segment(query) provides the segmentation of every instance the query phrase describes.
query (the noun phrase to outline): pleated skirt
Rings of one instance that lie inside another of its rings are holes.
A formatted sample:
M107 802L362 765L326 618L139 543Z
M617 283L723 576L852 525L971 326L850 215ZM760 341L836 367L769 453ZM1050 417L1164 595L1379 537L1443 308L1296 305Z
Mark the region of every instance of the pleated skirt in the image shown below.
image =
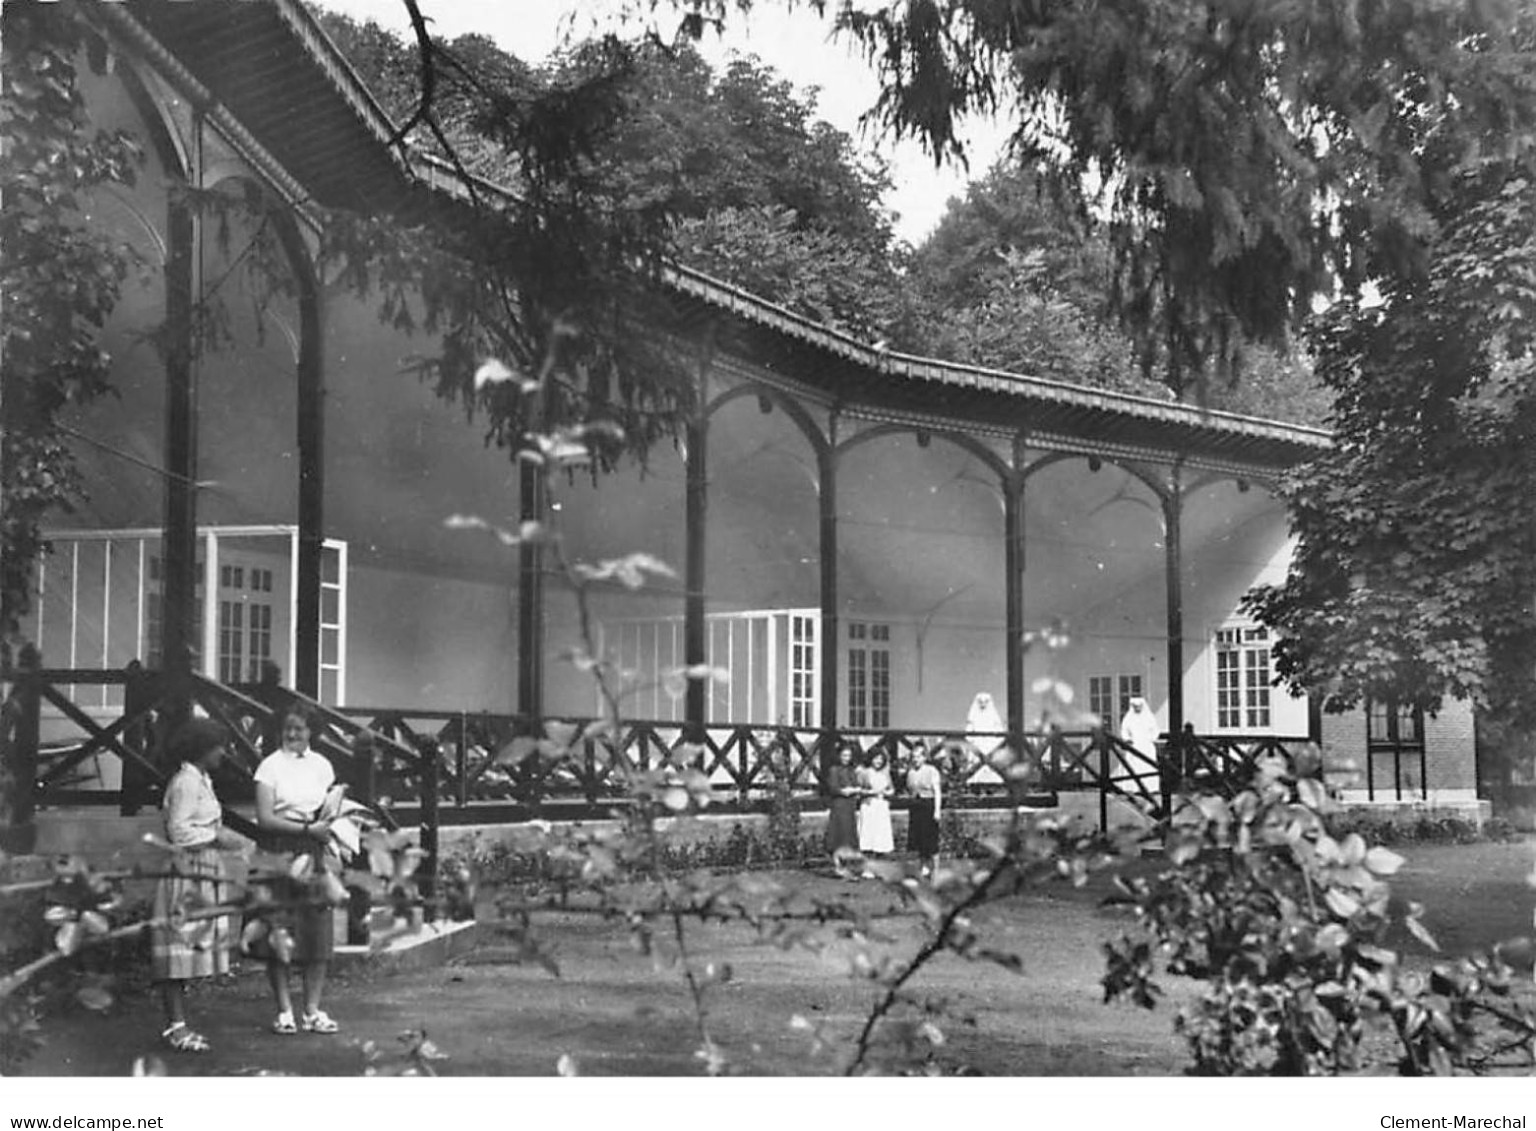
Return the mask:
M210 909L234 898L223 860L218 851L211 847L175 850L166 875L158 880L153 899L153 925L151 929L151 963L154 977L159 980L185 980L210 977L227 972L237 933L234 915L190 919L186 916Z

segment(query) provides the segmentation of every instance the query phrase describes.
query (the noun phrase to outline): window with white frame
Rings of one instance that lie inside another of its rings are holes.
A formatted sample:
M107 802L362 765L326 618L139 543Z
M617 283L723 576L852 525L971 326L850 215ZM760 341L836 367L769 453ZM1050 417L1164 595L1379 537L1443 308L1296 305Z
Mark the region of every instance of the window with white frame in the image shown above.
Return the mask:
M848 710L847 725L853 728L885 729L890 726L890 628L888 624L855 621L848 624L848 655L847 678Z
M1272 680L1271 639L1268 628L1253 626L1228 626L1217 630L1214 639L1216 686L1216 725L1218 729L1233 730L1267 729L1271 724L1271 684Z
M274 570L257 566L220 564L220 580L218 666L219 680L227 683L260 680L262 664L272 659L272 597Z
M1129 710L1131 698L1144 696L1143 677L1138 673L1117 673L1090 676L1088 684L1089 696L1089 708L1101 721L1104 728L1113 729Z
M793 726L806 727L815 726L817 667L816 661L817 643L817 617L795 614L790 617L790 721Z

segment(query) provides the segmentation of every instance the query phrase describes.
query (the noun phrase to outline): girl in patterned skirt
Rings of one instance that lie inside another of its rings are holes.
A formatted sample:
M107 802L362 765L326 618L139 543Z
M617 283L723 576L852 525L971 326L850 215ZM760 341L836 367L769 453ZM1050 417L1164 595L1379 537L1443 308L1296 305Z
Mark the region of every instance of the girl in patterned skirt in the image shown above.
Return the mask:
M218 724L206 719L192 719L171 736L169 752L181 765L166 787L162 809L171 856L166 874L159 879L154 896L151 941L153 977L160 982L166 1025L161 1038L173 1050L191 1053L209 1052L209 1041L187 1023L185 999L189 981L228 972L236 931L233 915L206 916L206 912L227 902L233 896L219 849L245 849L250 842L222 826L222 812L210 775L226 752L226 734Z

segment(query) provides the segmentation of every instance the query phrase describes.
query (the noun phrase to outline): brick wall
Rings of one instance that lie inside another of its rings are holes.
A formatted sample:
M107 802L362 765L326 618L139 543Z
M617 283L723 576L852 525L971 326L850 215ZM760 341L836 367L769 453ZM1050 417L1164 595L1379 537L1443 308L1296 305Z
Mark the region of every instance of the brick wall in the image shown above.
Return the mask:
M1437 716L1424 718L1425 756L1422 772L1417 758L1406 758L1396 767L1404 799L1418 799L1422 785L1427 787L1431 799L1470 800L1476 796L1474 715L1468 703L1447 702ZM1364 800L1367 787L1366 723L1363 709L1340 714L1323 716L1322 744L1328 784ZM1394 781L1393 758L1379 754L1373 767L1376 801L1394 800L1398 782Z

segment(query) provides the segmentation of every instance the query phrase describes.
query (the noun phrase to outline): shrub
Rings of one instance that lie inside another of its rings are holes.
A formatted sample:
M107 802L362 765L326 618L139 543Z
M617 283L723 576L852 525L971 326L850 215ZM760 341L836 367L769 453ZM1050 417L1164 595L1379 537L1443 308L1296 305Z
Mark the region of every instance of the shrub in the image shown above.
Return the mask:
M1480 827L1474 822L1463 818L1422 814L1406 820L1378 816L1356 810L1343 810L1326 816L1326 827L1336 840L1355 832L1367 840L1380 845L1506 843L1522 840L1524 835L1505 818L1493 817Z
M1263 766L1254 785L1229 801L1215 796L1184 797L1166 832L1169 869L1152 878L1121 880L1135 905L1140 929L1106 945L1105 999L1126 997L1150 1009L1162 991L1152 979L1156 966L1204 983L1197 1000L1179 1012L1175 1023L1193 1058L1192 1072L1199 1075L1338 1074L1360 1070L1367 1034L1381 1031L1396 1041L1398 1072L1409 1075L1485 1069L1536 1052L1536 1016L1510 997L1513 972L1500 953L1437 965L1428 980L1403 970L1398 954L1383 945L1395 921L1433 948L1415 904L1400 912L1386 881L1403 862L1396 854L1353 831L1338 834L1331 803L1320 783L1275 760Z

